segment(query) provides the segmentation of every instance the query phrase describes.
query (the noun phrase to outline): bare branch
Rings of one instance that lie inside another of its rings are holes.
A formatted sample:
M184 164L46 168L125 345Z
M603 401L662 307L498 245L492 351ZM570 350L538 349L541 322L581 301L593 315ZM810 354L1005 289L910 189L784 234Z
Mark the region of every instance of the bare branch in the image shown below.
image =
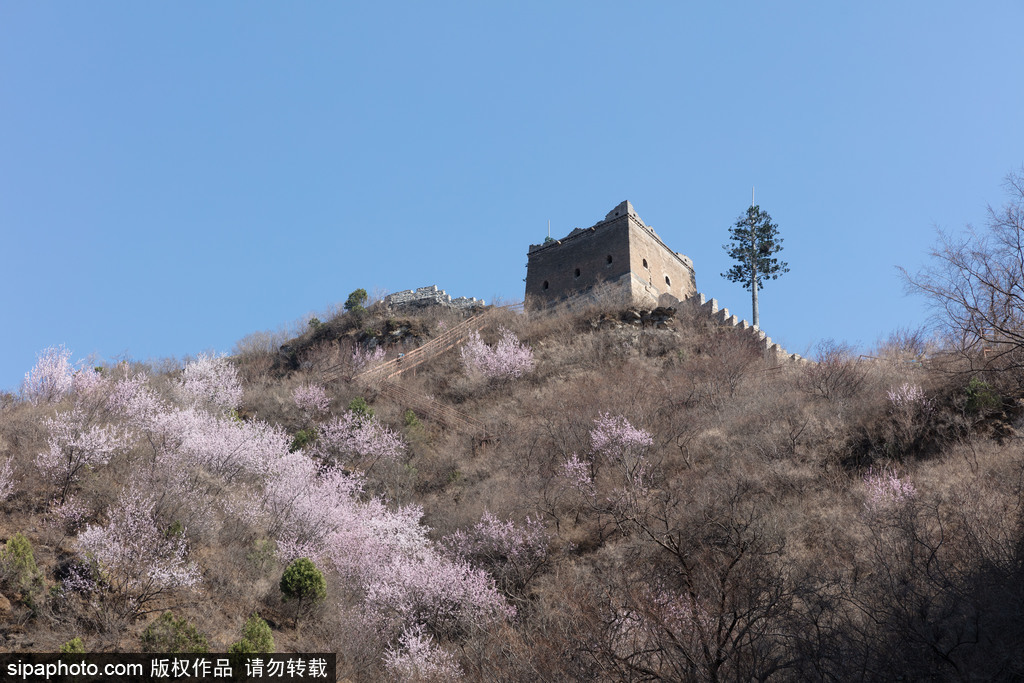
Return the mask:
M942 323L956 340L960 352L982 367L995 370L1024 369L1024 168L1007 176L1004 186L1010 195L1006 204L998 209L988 207L987 229L980 232L969 226L966 235L959 239L947 233L939 233L939 244L931 252L933 263L913 276L900 269L909 289L929 298Z

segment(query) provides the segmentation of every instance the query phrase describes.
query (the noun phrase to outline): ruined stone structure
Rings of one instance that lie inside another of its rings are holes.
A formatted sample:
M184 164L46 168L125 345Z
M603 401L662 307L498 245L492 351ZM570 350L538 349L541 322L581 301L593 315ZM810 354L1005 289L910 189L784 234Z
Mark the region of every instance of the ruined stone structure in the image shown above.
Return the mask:
M454 309L465 310L485 306L485 301L474 297L459 297L454 299L443 290L439 290L436 284L411 290L406 290L387 295L384 299L385 306L395 309L410 308L422 308L432 306L440 306Z
M628 201L624 201L609 212L603 220L586 229L576 229L564 238L529 247L526 286L527 306L537 307L576 295L599 291L620 299L623 303L642 306L672 305L697 293L692 261L688 257L674 252L664 244L651 227L645 224Z

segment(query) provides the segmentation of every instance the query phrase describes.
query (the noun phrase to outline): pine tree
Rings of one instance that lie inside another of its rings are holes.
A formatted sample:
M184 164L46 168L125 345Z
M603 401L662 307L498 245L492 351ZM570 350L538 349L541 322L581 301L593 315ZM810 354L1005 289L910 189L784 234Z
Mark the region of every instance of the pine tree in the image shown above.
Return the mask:
M296 599L297 603L294 626L297 627L298 619L303 602L314 603L323 601L326 597L326 582L323 574L310 559L303 557L296 559L289 564L284 573L280 582L280 588L285 600Z
M721 275L732 282L739 282L752 293L753 325L759 326L758 299L758 291L763 285L763 280L776 279L780 275L789 271L788 264L775 258L775 254L781 251L783 239L778 236L778 225L773 223L769 214L756 205L751 205L730 230L732 244L722 245L731 258L738 262L730 270Z

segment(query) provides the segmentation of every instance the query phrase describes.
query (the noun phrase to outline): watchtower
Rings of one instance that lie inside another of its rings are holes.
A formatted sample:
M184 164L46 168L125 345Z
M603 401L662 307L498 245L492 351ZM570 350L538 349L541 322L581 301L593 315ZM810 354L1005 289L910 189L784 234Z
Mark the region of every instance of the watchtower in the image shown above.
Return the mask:
M529 247L526 286L526 299L529 306L539 306L591 291L600 286L627 304L642 306L672 305L696 293L695 275L692 261L683 254L673 252L639 216L629 201L624 201L608 213L603 220L586 229L575 229L564 238Z

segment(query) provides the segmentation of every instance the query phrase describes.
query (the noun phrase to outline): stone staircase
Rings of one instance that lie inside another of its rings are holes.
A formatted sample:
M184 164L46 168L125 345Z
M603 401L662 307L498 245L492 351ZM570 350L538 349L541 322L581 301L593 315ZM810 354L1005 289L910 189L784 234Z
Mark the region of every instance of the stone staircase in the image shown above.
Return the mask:
M372 386L383 395L464 434L468 434L487 440L487 429L483 423L435 399L402 386L393 380L408 371L441 355L463 343L474 332L478 332L489 323L492 312L499 308L491 308L462 321L426 343L399 357L364 370L346 379ZM323 378L324 383L343 378L341 366L325 371Z
M396 383L385 380L379 383L376 387L379 392L391 399L418 412L422 415L426 415L462 433L474 435L482 439L487 439L487 430L484 424L466 414L455 409L430 397L411 390Z
M466 319L424 344L396 358L358 373L353 378L377 379L385 381L398 376L444 353L465 341L472 332L477 332L487 324L492 309Z

